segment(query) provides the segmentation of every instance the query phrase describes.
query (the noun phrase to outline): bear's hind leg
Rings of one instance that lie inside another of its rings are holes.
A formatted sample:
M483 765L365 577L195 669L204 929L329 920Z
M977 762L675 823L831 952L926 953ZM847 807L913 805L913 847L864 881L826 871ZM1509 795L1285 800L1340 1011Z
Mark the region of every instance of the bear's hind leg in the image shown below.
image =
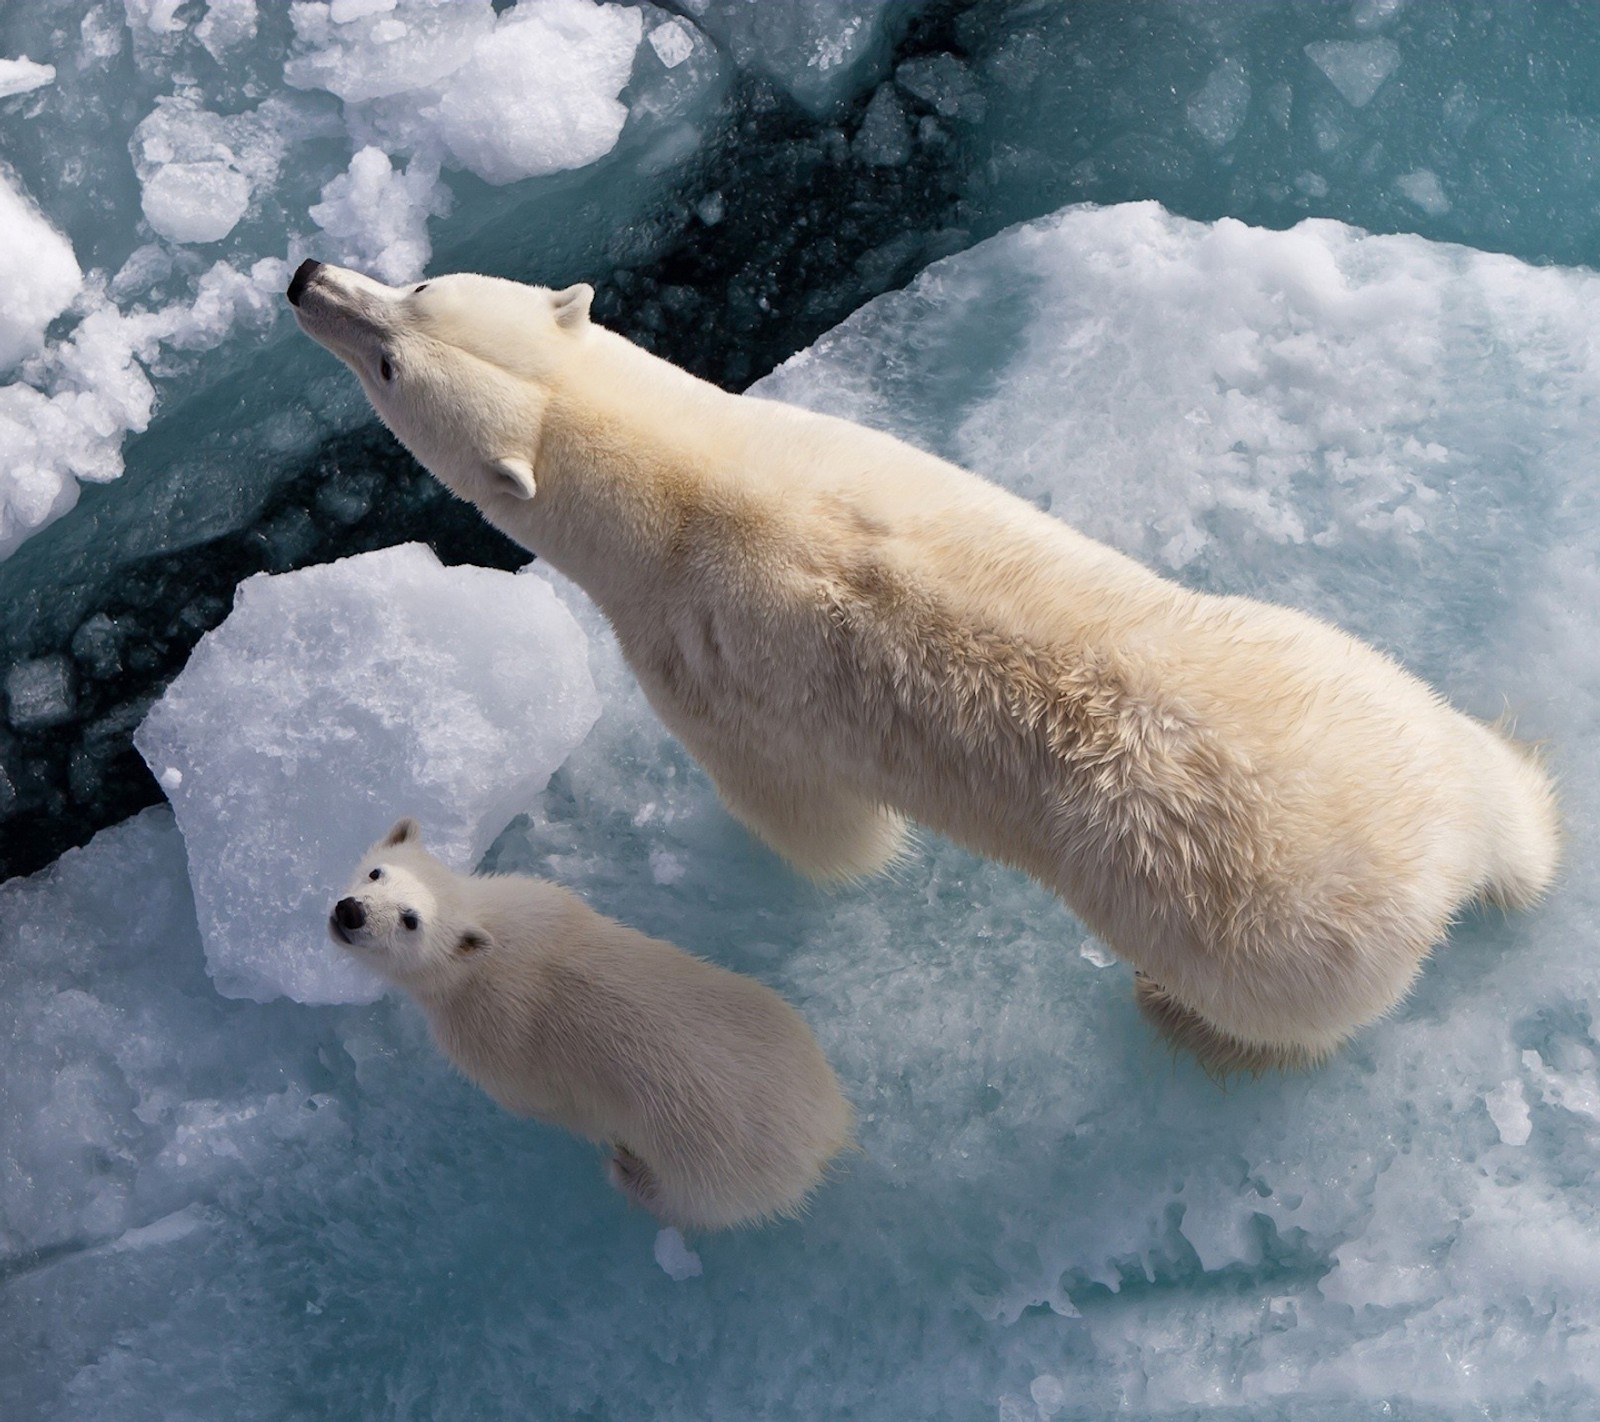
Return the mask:
M1246 1042L1224 1031L1181 1002L1144 973L1135 972L1135 998L1141 1014L1173 1047L1191 1052L1209 1076L1222 1080L1241 1071L1257 1076L1272 1070L1296 1070L1316 1066L1328 1053L1295 1044L1278 1045Z

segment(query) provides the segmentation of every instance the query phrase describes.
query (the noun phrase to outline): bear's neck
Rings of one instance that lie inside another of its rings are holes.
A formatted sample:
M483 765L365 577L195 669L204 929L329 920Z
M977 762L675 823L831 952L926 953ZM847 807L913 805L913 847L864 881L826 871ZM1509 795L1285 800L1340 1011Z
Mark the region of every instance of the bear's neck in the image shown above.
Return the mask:
M712 510L725 517L753 511L759 500L746 481L736 480L743 401L653 356L612 333L594 327L586 341L582 359L550 393L535 472L538 491L517 528L505 530L579 584L607 612L621 612L639 600L658 596L668 564L681 563L693 534Z

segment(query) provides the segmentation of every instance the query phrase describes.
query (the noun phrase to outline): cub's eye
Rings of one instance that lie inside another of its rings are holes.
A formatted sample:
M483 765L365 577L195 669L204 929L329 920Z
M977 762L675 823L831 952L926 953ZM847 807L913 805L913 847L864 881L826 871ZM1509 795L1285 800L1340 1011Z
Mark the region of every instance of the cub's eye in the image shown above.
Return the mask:
M414 288L413 294L417 294L427 289L429 283L423 282Z
M379 373L382 380L386 383L392 382L394 372L393 367L389 358L385 356L380 361Z
M408 911L401 913L401 920L404 926L407 930L414 931L419 927L419 916L413 911Z
M369 880L376 881L382 877L382 870L379 868L375 868L369 872Z

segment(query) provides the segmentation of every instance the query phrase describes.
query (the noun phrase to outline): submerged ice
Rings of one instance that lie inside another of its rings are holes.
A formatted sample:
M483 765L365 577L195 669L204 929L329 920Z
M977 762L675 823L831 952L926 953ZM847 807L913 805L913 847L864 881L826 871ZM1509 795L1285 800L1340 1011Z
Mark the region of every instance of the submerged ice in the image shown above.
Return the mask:
M1527 736L1548 739L1567 805L1569 870L1548 904L1532 915L1473 914L1456 927L1406 1004L1320 1072L1217 1085L1155 1043L1133 1009L1129 979L1036 884L929 839L888 879L830 894L797 880L726 817L706 779L652 716L593 605L560 579L500 576L493 598L467 591L476 617L506 604L505 637L534 635L507 592L537 586L581 627L602 711L545 789L483 803L472 849L503 825L485 867L538 872L579 889L599 909L774 985L808 1016L860 1115L860 1145L801 1221L725 1239L673 1241L598 1186L586 1147L504 1115L443 1068L411 1009L393 1001L325 1009L222 999L208 985L177 831L155 810L0 893L6 1099L20 1168L4 1178L8 1282L0 1322L36 1347L0 1361L0 1383L32 1413L203 1410L220 1356L251 1378L236 1415L279 1416L335 1389L353 1410L522 1415L1039 1418L1394 1415L1586 1418L1597 1404L1596 1103L1600 1095L1594 888L1600 676L1592 638L1600 523L1589 414L1600 395L1600 277L1321 221L1283 232L1186 221L1144 204L1067 210L934 265L905 290L872 303L757 389L882 426L984 471L1050 511L1198 586L1275 597L1325 614L1392 650L1465 708L1492 717L1509 701ZM355 738L319 765L383 752L389 707L428 723L370 609L416 578L418 605L442 601L410 552L329 616L319 580L352 579L366 560L248 585L221 637L262 603L242 682L220 676L184 759L165 754L197 884L205 858L188 828L223 743ZM350 772L321 770L307 800L282 773L240 776L279 834L318 834ZM387 687L377 707L306 716L273 699L280 684ZM491 665L461 661L462 693L493 703ZM287 627L264 608L277 588L306 595ZM547 702L541 721L584 702L583 679Z

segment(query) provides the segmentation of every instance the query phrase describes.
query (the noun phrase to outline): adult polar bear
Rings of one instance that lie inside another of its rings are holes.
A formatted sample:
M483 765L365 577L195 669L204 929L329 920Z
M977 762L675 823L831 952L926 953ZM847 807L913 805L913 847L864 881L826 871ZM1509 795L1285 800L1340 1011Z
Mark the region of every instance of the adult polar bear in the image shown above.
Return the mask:
M1529 753L1449 706L1385 656L1309 616L1245 599L1202 596L1166 581L980 478L887 436L834 418L718 390L589 322L590 287L554 291L468 274L393 289L350 271L306 261L287 292L303 329L353 368L381 418L433 474L499 528L582 585L602 608L653 707L709 772L729 809L801 870L826 879L868 875L896 857L907 816L1040 879L1137 970L1140 1005L1161 1030L1218 1070L1312 1063L1398 1002L1462 903L1478 896L1527 905L1550 884L1558 854L1557 812L1550 782Z

